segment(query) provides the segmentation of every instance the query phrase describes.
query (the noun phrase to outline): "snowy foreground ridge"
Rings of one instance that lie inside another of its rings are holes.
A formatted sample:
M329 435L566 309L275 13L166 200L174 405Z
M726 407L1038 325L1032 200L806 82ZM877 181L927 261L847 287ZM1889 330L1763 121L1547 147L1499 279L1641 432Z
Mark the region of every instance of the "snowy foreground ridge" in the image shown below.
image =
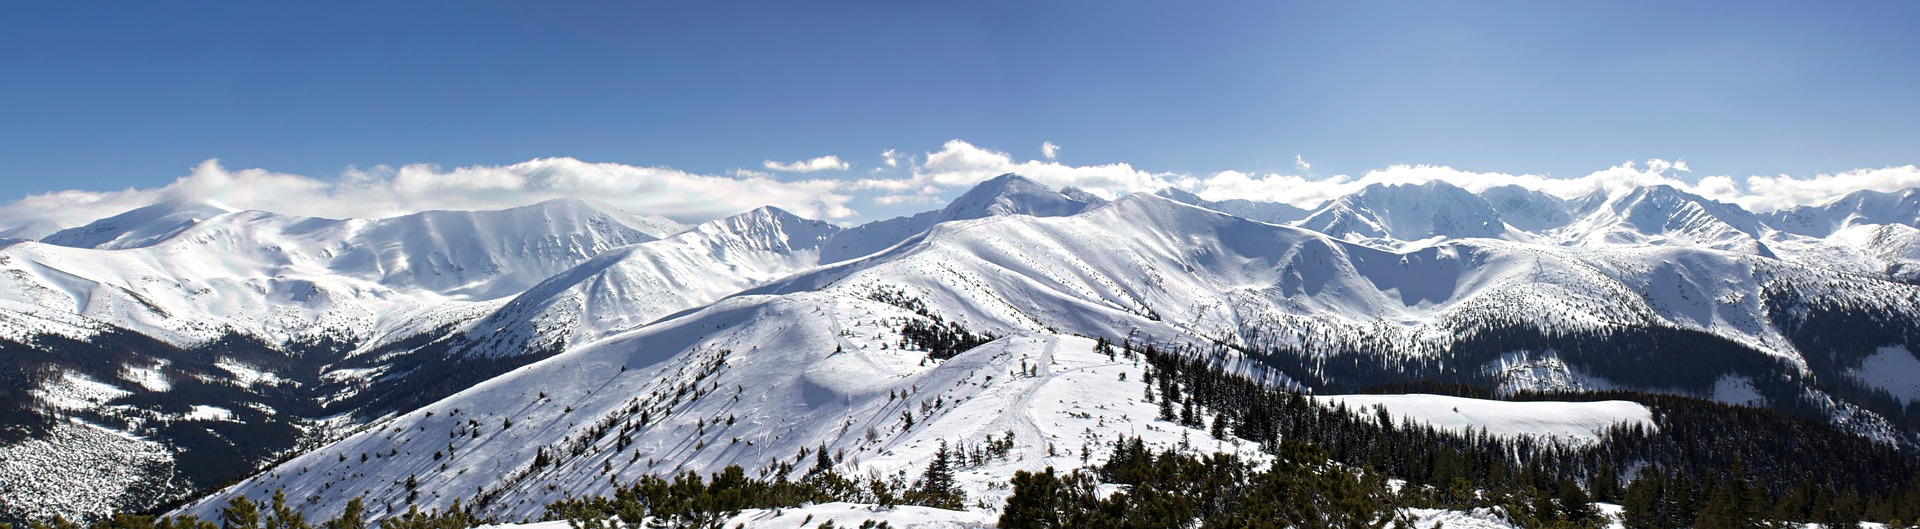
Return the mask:
M974 529L991 528L997 525L997 518L981 511L952 511L913 506L903 506L887 509L871 505L840 503L829 503L775 511L757 509L745 511L727 520L723 526L731 528L740 527L750 529L797 528L813 528L830 521L834 527L857 528L866 521L886 522L895 529ZM1452 511L1428 509L1412 509L1407 511L1417 529L1519 529L1490 512L1486 511ZM482 527L477 529L572 529L567 520L519 524L506 524ZM1603 510L1617 513L1617 507L1602 505ZM1621 526L1616 521L1612 527Z
M1427 395L1354 395L1390 381L1430 379L1500 392L1629 389L1804 411L1889 446L1920 447L1920 435L1895 412L1920 397L1908 374L1920 371L1907 330L1920 327L1920 192L1860 193L1832 204L1762 215L1666 187L1613 190L1570 201L1514 188L1471 193L1449 185L1374 186L1308 211L1162 192L1105 199L1008 175L988 181L939 210L846 228L769 207L690 226L570 200L499 211L433 212L388 219L312 219L193 203L158 204L30 241L0 241L0 342L27 360L0 414L46 420L2 424L0 450L12 461L60 462L83 487L47 487L42 468L0 464L1 517L152 507L246 477L180 510L208 517L231 497L283 491L302 511L329 514L362 496L375 516L488 496L481 514L507 520L536 519L548 501L607 492L613 480L739 465L754 473L824 446L845 476L915 478L941 442L960 448L1010 443L1009 455L957 470L967 496L990 519L1014 471L1097 466L1119 436L1139 436L1152 446L1265 458L1257 448L1157 419L1139 364L1093 352L1093 336L1190 352L1227 370L1369 414L1378 405L1399 422L1582 445L1613 423L1653 424L1649 408L1629 402L1502 402ZM908 325L956 325L997 339L945 360L907 342ZM142 454L135 462L100 455L120 447Z

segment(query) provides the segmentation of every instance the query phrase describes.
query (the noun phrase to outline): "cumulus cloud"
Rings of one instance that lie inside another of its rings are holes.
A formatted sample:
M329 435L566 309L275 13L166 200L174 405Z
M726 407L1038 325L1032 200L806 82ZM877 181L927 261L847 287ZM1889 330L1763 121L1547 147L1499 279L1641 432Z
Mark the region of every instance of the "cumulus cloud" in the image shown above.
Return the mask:
M1797 205L1822 204L1860 190L1890 192L1920 186L1920 169L1913 165L1874 169L1859 169L1833 174L1821 174L1813 177L1799 178L1786 175L1748 177L1747 182L1748 194L1735 202L1752 209L1761 210L1783 209Z
M1920 187L1920 169L1913 165L1857 170L1808 177L1778 176L1750 176L1742 179L1727 175L1712 175L1687 179L1692 170L1684 160L1649 159L1644 162L1626 162L1577 177L1561 178L1544 175L1470 171L1435 165L1397 165L1366 172L1357 179L1345 174L1319 178L1275 173L1262 175L1230 170L1199 177L1176 179L1175 185L1212 201L1236 198L1287 203L1307 209L1374 184L1423 184L1437 179L1477 193L1493 187L1513 185L1569 199L1603 191L1612 192L1639 186L1665 185L1715 200L1736 204L1753 212L1764 213L1799 206L1820 205L1861 190L1888 192ZM1302 173L1312 166L1296 155L1296 166Z
M589 199L637 214L658 215L685 221L707 220L769 204L814 218L841 219L856 215L847 205L853 197L839 192L843 182L821 179L782 182L761 175L721 176L695 174L667 167L585 162L570 158L548 158L501 166L471 166L448 169L422 164L394 168L350 169L334 180L255 169L230 170L210 159L164 187L103 192L59 191L30 196L0 208L0 226L71 227L161 201L208 201L232 207L329 218L378 218L434 209L478 210L514 207L555 198Z
M1730 198L1739 191L1728 176L1702 178L1698 184L1688 182L1674 175L1688 170L1684 163L1655 159L1642 164L1627 162L1576 178L1557 178L1545 175L1466 171L1444 166L1424 165L1397 165L1367 172L1358 178L1342 175L1322 178L1277 174L1256 175L1235 171L1224 171L1194 182L1188 187L1201 197L1213 200L1241 198L1285 203L1310 208L1336 197L1356 192L1369 185L1421 184L1438 180L1475 192L1506 185L1515 185L1566 198L1574 198L1597 191L1649 185L1670 185L1687 191L1722 200ZM1306 165L1304 160L1297 157L1297 165Z
M939 198L935 196L927 194L899 194L895 195L886 195L878 196L873 199L874 203L882 205L928 204L935 204L939 203Z
M1060 147L1050 141L1043 141L1041 149L1044 157L1049 160L1055 160L1060 149Z
M1439 180L1476 192L1498 186L1515 185L1567 198L1644 185L1667 185L1760 212L1824 203L1859 190L1895 191L1920 186L1920 169L1912 165L1799 177L1786 175L1741 177L1714 175L1695 177L1685 161L1654 160L1627 162L1575 177L1471 171L1432 165L1394 165L1358 175L1308 176L1312 165L1297 154L1294 174L1225 171L1196 175L1147 171L1122 162L1092 165L1065 165L1053 159L1020 160L1007 153L955 139L920 155L889 149L880 154L890 170L857 179L850 176L783 181L767 171L739 168L722 175L696 174L668 167L585 162L570 158L550 158L497 166L480 165L445 169L431 164L348 170L331 179L253 169L229 169L210 159L164 186L106 191L55 191L32 195L0 207L0 236L35 237L162 201L209 201L237 208L330 218L379 218L434 209L473 210L509 208L555 198L584 198L637 214L658 215L682 221L703 221L770 204L807 217L852 221L859 215L847 206L857 197L886 208L941 203L957 191L1005 173L1017 173L1057 188L1074 186L1106 198L1176 186L1212 200L1245 199L1288 203L1308 209L1373 184L1418 184ZM789 163L766 162L767 167L781 171L808 171L849 166L834 156ZM1041 154L1056 154L1059 146L1045 142Z
M769 160L763 161L763 166L767 169L776 171L804 173L831 170L847 170L851 165L841 160L837 156L829 155L795 162L785 163Z
M874 178L855 181L851 186L855 189L884 191L895 195L907 194L932 195L955 189L967 187L1002 174L1016 173L1054 187L1075 187L1109 198L1136 191L1151 191L1171 186L1172 173L1156 173L1137 169L1126 163L1080 166L1067 165L1052 161L1029 160L1017 161L1010 154L978 146L957 139L946 142L940 150L926 153L913 168L913 174L906 178Z

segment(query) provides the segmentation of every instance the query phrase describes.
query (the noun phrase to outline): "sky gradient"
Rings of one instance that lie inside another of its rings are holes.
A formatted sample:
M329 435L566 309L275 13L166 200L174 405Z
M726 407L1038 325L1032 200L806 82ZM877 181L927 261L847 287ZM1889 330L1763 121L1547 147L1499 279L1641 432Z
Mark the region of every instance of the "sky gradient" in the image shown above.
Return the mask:
M431 164L442 178L471 166L498 167L552 157L772 182L842 182L812 214L846 220L903 214L956 191L960 179L921 166L959 141L1015 163L1049 162L1042 143L1059 145L1057 163L1077 169L1122 164L1133 174L1095 180L1115 185L1197 183L1226 171L1317 180L1414 164L1500 174L1581 177L1635 160L1683 160L1692 172L1664 171L1687 183L1712 175L1798 177L1905 166L1920 160L1920 3L1898 2L1848 4L1667 2L1237 3L1212 5L1103 3L581 3L228 4L188 11L165 5L35 3L7 6L0 22L0 181L0 202L65 190L159 189L215 158L227 169L257 168L333 182L352 177L392 180L403 166ZM877 177L896 183L859 186L845 183ZM826 156L836 159L804 167L785 165ZM789 190L801 194L834 186L818 183ZM660 200L709 200L696 193Z

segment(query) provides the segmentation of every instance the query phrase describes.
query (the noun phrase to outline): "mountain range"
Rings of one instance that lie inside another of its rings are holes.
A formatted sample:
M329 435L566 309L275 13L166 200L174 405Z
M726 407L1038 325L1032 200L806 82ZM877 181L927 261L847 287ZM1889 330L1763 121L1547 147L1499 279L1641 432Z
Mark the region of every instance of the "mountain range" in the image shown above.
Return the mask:
M0 521L172 506L206 517L232 497L285 491L300 509L333 513L357 496L377 515L448 506L457 499L500 519L537 518L548 501L602 491L643 474L771 465L817 449L853 475L904 475L925 467L937 444L1009 443L1015 455L962 471L969 498L1005 497L1011 471L1082 467L1101 459L1120 431L1166 448L1194 443L1259 458L1259 450L1187 425L1156 423L1139 367L1098 353L1094 337L1184 351L1272 386L1321 393L1359 392L1401 383L1452 384L1501 392L1629 389L1768 407L1911 451L1920 441L1920 191L1856 193L1823 205L1760 214L1665 186L1611 189L1570 200L1511 185L1474 192L1443 182L1370 186L1312 209L1243 200L1211 201L1174 189L1107 200L1008 174L982 183L940 210L847 227L767 207L691 226L567 199L500 211L423 213L386 219L311 219L189 201L157 204L0 248L0 454L34 464L0 466ZM924 330L971 345L948 355Z

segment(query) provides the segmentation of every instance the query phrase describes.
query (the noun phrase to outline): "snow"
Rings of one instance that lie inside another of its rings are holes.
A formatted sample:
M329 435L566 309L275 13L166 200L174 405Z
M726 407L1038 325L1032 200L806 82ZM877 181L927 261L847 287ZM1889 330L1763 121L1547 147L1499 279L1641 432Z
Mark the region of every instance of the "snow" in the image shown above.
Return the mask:
M0 499L0 515L17 519L42 519L57 514L106 512L118 508L143 509L150 505L126 505L136 489L166 491L180 487L171 481L173 465L170 450L162 444L83 422L61 421L55 425L50 435L0 447Z
M273 386L280 384L285 381L277 375L269 371L261 370L245 364L225 358L221 358L216 362L215 366L230 373L235 381L243 386L252 387L258 384Z
M1418 529L1438 529L1442 528L1455 529L1519 529L1515 526L1490 508L1478 508L1468 511L1461 511L1437 509L1405 509L1405 513L1414 519L1414 527Z
M182 420L197 421L233 421L233 412L228 409L214 406L198 405L194 405L191 411L182 416Z
M726 520L720 527L753 529L792 528L812 528L828 522L839 528L856 529L866 521L887 522L890 527L901 529L964 529L989 528L997 526L998 515L979 511L954 511L915 506L900 506L885 508L875 505L835 502L784 509L746 509ZM475 529L571 529L567 520L481 526ZM642 521L642 525L653 520L649 518Z
M1735 375L1726 375L1717 379L1710 398L1716 401L1728 404L1752 406L1764 406L1767 400L1764 396L1760 395L1749 378Z
M373 505L404 505L405 489L390 485L417 475L423 489L450 493L419 498L423 508L442 506L479 488L506 490L505 501L483 507L485 513L513 519L540 515L546 503L564 495L605 492L607 464L623 482L645 473L661 474L687 469L709 472L737 463L752 472L822 445L842 459L839 470L850 475L918 477L941 440L953 448L978 447L1013 432L1013 445L1006 457L960 466L957 473L970 498L996 506L1010 491L1005 480L1014 470L1070 469L1101 461L1118 435L1139 435L1153 447L1185 447L1196 452L1237 451L1258 460L1257 446L1211 439L1206 432L1155 420L1157 406L1142 401L1141 367L1094 353L1092 339L1026 332L1003 338L946 361L922 362L925 352L898 349L897 322L914 315L892 306L851 296L809 292L783 296L748 296L729 299L689 315L626 333L521 369L318 450L185 509L204 515L234 492L255 495L283 487L291 497L313 498L301 507L324 513L361 494ZM635 404L650 411L651 425L631 433L631 448L615 451L613 432L595 434L595 424L632 421ZM540 470L527 466L540 447L570 446L577 441L592 447ZM459 434L470 419L483 425L477 438ZM388 454L370 463L359 462L360 453ZM812 458L802 458L797 473L811 467ZM500 430L506 417L514 421L511 431ZM902 414L915 417L908 428Z
M1885 390L1897 398L1907 402L1920 401L1920 358L1903 346L1888 346L1877 349L1875 353L1863 360L1861 366L1851 372L1852 376L1862 383L1874 388Z
M42 402L56 409L73 410L89 409L103 405L110 401L132 394L116 386L92 379L83 374L70 371L62 371L59 377L44 382L34 395Z
M1508 354L1482 369L1502 382L1496 390L1503 394L1511 394L1521 391L1591 391L1612 389L1612 384L1602 379L1580 372L1560 359L1556 351L1548 351L1537 355L1521 352Z
M171 383L167 377L162 371L169 363L162 361L153 366L145 367L128 364L122 366L121 379L136 384L151 392L165 392L171 390Z
M364 343L360 352L452 325L470 339L448 359L565 351L292 460L233 489L256 494L283 484L310 508L335 509L348 492L392 501L396 483L416 474L442 494L422 501L439 506L479 488L507 491L495 513L534 513L547 498L605 487L604 464L620 477L739 464L755 470L826 442L850 473L913 476L940 441L969 446L1013 431L1015 453L962 471L972 497L996 498L1012 470L1079 466L1119 433L1200 451L1246 449L1159 421L1141 397L1137 368L1090 355L1086 336L1128 337L1162 344L1393 345L1405 359L1437 355L1478 322L1497 316L1556 331L1679 327L1733 340L1805 371L1808 364L1774 324L1764 293L1777 288L1824 295L1823 302L1908 310L1920 287L1896 282L1920 273L1920 222L1905 208L1915 193L1832 204L1796 225L1665 187L1618 190L1569 201L1512 188L1472 194L1451 185L1378 186L1329 202L1289 227L1270 223L1296 213L1278 207L1132 194L1107 203L1008 174L983 184L940 210L845 228L767 207L691 227L565 200L494 212L430 212L388 219L313 219L192 204L160 204L43 241L0 245L0 337L88 336L112 325L188 347L234 331L277 343L335 334ZM1333 396L1354 405L1375 399L1396 414L1442 426L1590 442L1595 429L1617 421L1648 421L1646 409L1629 403L1449 403L1444 396ZM898 350L897 328L915 313L868 299L882 289L907 292L949 321L1005 338L955 359L923 363L921 352ZM1618 385L1582 372L1549 351L1512 351L1482 370L1503 389L1605 389ZM1910 400L1920 397L1920 362L1881 350L1854 376ZM109 382L62 375L35 391L57 407L95 408L127 391ZM643 401L655 419L620 456L593 426ZM1838 421L1891 435L1890 422L1849 403L1809 391ZM282 384L272 371L223 358L219 366L247 387ZM160 368L127 364L117 380L154 392L170 386ZM380 365L330 370L323 380L342 382L399 376ZM538 447L587 446L552 468L528 469ZM1713 393L1725 401L1751 400L1751 381L1723 377ZM470 416L485 426L448 449L438 434L460 433ZM243 404L202 403L191 415L215 418ZM1246 360L1228 351L1219 358L1230 369L1252 372ZM357 454L393 454L362 468ZM329 429L354 429L336 415Z
M1493 436L1509 437L1528 436L1579 444L1597 443L1601 430L1616 423L1635 423L1653 427L1651 410L1638 403L1622 401L1567 402L1551 401L1516 402L1421 394L1402 395L1350 395L1316 396L1316 400L1331 406L1343 406L1358 413L1370 413L1377 406L1382 406L1398 421L1417 422L1456 432L1485 431Z

